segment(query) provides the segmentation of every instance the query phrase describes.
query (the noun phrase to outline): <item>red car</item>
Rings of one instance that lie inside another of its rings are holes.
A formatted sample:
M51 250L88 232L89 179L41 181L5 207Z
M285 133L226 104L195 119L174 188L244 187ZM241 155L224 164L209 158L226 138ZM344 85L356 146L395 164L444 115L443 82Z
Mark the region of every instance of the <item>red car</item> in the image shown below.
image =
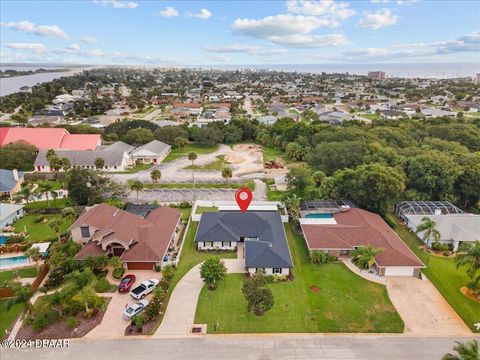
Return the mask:
M127 274L129 275L126 275L122 278L120 283L118 287L118 292L129 292L130 289L134 283L136 279L136 276L132 274Z

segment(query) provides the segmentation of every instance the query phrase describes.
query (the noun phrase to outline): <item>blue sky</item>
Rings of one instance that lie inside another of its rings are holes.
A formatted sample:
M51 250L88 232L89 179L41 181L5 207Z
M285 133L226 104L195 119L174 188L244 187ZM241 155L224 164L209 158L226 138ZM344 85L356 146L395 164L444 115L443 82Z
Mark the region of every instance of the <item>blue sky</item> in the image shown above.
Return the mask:
M118 64L198 65L219 64L277 64L439 62L480 62L480 1L382 0L358 1L152 1L126 0L54 1L16 1L2 0L0 4L1 23L0 34L0 54L2 62L16 62Z

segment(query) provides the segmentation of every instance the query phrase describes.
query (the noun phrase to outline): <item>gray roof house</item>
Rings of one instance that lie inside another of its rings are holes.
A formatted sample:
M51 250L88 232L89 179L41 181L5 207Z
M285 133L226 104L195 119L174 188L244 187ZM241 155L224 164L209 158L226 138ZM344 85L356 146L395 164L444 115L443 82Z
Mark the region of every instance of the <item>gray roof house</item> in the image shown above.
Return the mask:
M11 198L16 192L20 190L21 184L23 182L24 172L17 171L16 169L12 170L0 169L0 195L5 196L5 195Z
M268 275L275 274L289 275L289 269L293 267L292 259L280 215L277 211L255 211L243 213L236 211L223 211L219 212L203 212L195 238L198 250L212 250L216 249L227 250L233 250L238 246L244 246L245 267L250 273L262 268Z
M160 163L169 153L171 149L171 146L157 140L154 140L135 149L131 152L132 157L135 162L150 163Z

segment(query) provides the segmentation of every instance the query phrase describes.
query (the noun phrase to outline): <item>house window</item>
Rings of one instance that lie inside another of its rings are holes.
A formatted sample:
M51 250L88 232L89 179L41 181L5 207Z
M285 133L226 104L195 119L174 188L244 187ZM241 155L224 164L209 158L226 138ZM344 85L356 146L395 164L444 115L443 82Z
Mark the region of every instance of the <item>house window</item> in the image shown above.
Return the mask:
M205 247L212 247L213 246L213 242L205 242Z
M282 268L273 268L273 274L282 274Z
M231 242L222 242L222 247L230 247L231 246Z
M81 226L81 234L83 238L89 238L90 236L89 227L87 226Z

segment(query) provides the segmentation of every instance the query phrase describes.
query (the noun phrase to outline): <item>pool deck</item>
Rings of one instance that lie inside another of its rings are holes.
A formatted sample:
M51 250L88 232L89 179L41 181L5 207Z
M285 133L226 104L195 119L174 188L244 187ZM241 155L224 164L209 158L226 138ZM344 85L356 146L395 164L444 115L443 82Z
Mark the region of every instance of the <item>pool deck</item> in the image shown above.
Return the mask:
M13 264L0 265L0 271L3 270L7 270L16 269L24 267L30 267L36 264L35 263L35 262L28 259L28 261L26 262L17 263ZM8 253L0 254L0 259L12 258L13 257L24 256L24 252L20 252L16 253Z

